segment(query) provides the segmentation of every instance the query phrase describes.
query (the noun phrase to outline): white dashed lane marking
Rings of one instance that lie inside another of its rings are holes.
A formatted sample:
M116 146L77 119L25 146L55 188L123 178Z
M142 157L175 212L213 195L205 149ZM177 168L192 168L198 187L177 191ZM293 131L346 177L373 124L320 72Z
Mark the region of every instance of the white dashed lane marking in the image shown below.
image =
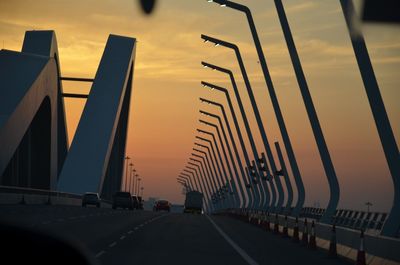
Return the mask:
M115 242L111 243L109 246L110 248L114 247L117 243Z
M104 254L105 254L105 251L101 251L94 256L97 258L98 258Z

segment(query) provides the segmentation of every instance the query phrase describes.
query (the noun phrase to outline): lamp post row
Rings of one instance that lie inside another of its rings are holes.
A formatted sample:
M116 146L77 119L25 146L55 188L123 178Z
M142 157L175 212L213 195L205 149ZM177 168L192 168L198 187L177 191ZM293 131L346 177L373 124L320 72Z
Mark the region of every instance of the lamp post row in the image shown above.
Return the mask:
M122 184L121 190L129 192L135 194L139 196L143 196L144 189L143 185L141 188L140 184L142 179L139 176L136 169L135 170L134 165L131 161L131 163L128 161L132 159L128 156L125 156L125 176L123 181ZM129 166L129 171L128 169Z
M219 147L213 133L198 128L198 132L212 136L213 141L196 135L197 139L207 142L210 147L196 143L196 145L207 149L208 153L197 149L193 149L204 155L203 161L197 160L204 169L200 172L200 166L195 170L197 179L203 181L203 185L198 186L216 206L208 206L209 210L227 206L244 207L290 213L294 216L298 216L304 204L305 192L301 175L275 90L250 9L243 5L225 0L207 0L217 3L221 6L242 12L246 15L265 81L282 137L283 142L294 179L297 192L297 200L293 209L291 207L293 200L293 190L280 146L278 142L274 143L281 168L278 170L265 129L238 46L234 44L202 34L201 38L206 42L210 42L217 46L221 46L234 50L241 71L266 154L258 152L236 84L232 71L206 62L202 62L203 66L229 75L244 124L254 160L250 160L229 94L227 89L202 81L203 86L224 93L234 122L245 164L244 168L223 106L223 104L200 97L201 101L221 108L236 158L235 162L220 116L200 110L201 114L218 119L218 125L205 120L199 120L202 124L216 128L219 141ZM354 51L383 148L393 181L395 193L393 206L383 230L383 235L392 236L400 229L400 159L399 152L372 67L363 37L350 34ZM330 197L326 210L321 218L322 222L329 223L336 211L340 195L340 189L334 166L329 151L307 83L281 0L274 0L279 19L297 80L323 166L330 187ZM349 33L354 31L351 21L355 11L351 0L340 0ZM233 198L225 198L223 188L229 188ZM286 205L282 206L285 198L283 186L286 185L287 197ZM223 131L225 147L220 133L219 128ZM214 185L204 185L204 180L209 181ZM223 151L225 161L224 163L219 150ZM208 165L208 176L205 176L205 169ZM209 160L212 162L213 176ZM229 160L226 152L227 148L229 155ZM283 177L283 184L279 177ZM218 154L218 160L215 151L216 149Z

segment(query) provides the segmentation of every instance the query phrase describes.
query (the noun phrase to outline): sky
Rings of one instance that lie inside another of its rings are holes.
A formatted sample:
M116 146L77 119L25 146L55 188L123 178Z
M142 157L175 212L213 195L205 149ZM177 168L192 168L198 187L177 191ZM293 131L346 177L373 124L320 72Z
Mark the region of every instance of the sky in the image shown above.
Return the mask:
M231 69L234 73L259 152L263 151L261 138L236 58L231 50L201 42L200 33L235 43L239 46L271 146L277 141L284 146L246 19L242 13L200 0L160 0L152 16L145 16L139 9L137 0L0 0L0 48L21 51L25 30L56 30L62 76L94 78L109 33L137 38L134 79L126 150L143 182L145 199L149 196L167 199L175 203L183 203L182 187L176 182L176 178L188 161L194 144L197 128L208 129L198 122L200 109L220 114L218 108L200 103L198 98L202 97L223 103L228 108L223 94L202 88L200 81L207 81L232 90L230 80L223 74L202 68L200 62L204 61ZM340 208L366 209L365 202L371 201L373 210L389 211L393 198L392 182L359 72L339 2L335 0L283 0L285 9L309 87L341 187ZM306 192L306 205L325 207L329 197L328 185L288 53L273 1L236 1L245 4L251 9L266 59L303 179ZM400 137L400 91L400 28L394 25L364 23L361 27L397 143ZM85 102L81 99L65 99L69 140L71 141ZM88 93L91 85L63 82L64 92ZM360 12L361 2L355 1L356 9ZM238 117L239 109L234 100L234 106ZM245 130L240 116L241 132ZM246 138L246 147L250 151L250 144Z

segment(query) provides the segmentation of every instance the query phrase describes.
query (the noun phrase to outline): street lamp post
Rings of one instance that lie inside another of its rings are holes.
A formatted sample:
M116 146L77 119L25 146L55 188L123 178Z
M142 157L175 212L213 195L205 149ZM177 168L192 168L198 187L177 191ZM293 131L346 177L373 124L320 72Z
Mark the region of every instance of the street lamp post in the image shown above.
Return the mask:
M211 162L218 184L219 188L221 189L225 182L222 175L221 170L218 164L217 165L217 160L216 156L215 151L211 143L210 141L211 151L210 148L207 146L202 144L196 143L194 144L198 146L206 149L209 155ZM227 203L232 203L232 202L231 198L228 197ZM224 194L222 190L222 195L224 195ZM217 174L217 170L218 168L218 172ZM213 153L213 157L212 155Z
M200 164L200 166L204 182L206 183L206 186L210 195L211 200L213 192L214 194L215 188L213 188L213 185L210 179L210 175L209 175L208 171L206 171L207 168L205 164L205 160L204 157L201 156L194 153L192 153L190 159L191 160ZM198 158L202 159L201 160L197 160L199 159L195 159ZM195 158L192 158L194 157L197 157Z
M216 148L220 163L224 173L226 182L229 182L229 184L232 184L228 181L231 179L233 179L233 175L231 169L230 164L225 151L225 148L222 142L221 136L219 133L219 137L221 148L223 151L224 156L225 154L225 159L229 173L230 177L228 177L225 169L223 161L221 155L220 148L218 147L216 139L214 134L208 131L204 130L199 130L198 128L198 132L211 136L213 140L214 144ZM234 201L235 199L239 202L237 206L239 209L240 205L240 199L238 194L235 194ZM207 141L212 147L212 142L207 139L201 137L197 138L204 141ZM199 121L206 125L210 125L205 121L200 119ZM232 190L237 190L236 187L232 186ZM234 182L233 184L236 185Z
M292 185L291 185L288 173L286 166L281 150L279 143L280 142L275 142L275 147L277 152L281 167L281 173L283 176L285 180L287 189L287 201L285 209L285 213L288 214L292 213L291 212L291 208L293 199L293 192Z
M144 194L143 190L144 192L144 187L141 187L141 196L143 199L143 192Z
M181 183L185 189L186 192L190 191L190 187L189 186L185 180L180 178L175 178L177 179L179 183Z
M239 176L237 181L240 183L242 182L243 186L246 187L246 178L243 167L241 159L238 151L237 148L235 140L233 136L231 128L225 112L222 105L221 104L222 108L221 111L222 111L225 124L228 130L229 135L234 151L236 158L242 177L241 181L239 180ZM220 116L217 115L212 113L200 110L200 114L201 113L209 117L212 117L217 119L221 128L227 145L230 152L232 162L235 166L235 163L230 150L228 140L227 142L225 130L221 120ZM240 192L242 192L243 203L243 207L250 206L251 194L249 189L246 188ZM236 167L234 167L236 171L237 176L238 174ZM238 186L242 189L242 184Z
M140 186L140 184L141 178L138 178L138 185L137 194L139 194Z
M250 83L247 74L239 49L235 44L202 35L202 38L209 40L212 42L218 43L225 47L233 49L235 51L247 90L254 114L256 118L257 124L263 141L264 147L267 153L272 171L276 171L276 166L266 133L257 105ZM257 150L245 112L235 81L231 79L235 94L237 98L237 101L241 111L246 130L248 134L251 145L256 161L258 168L262 168L260 164ZM273 196L273 201L272 206L281 209L283 204L284 199L283 188L279 178L275 179L277 189L279 194L277 202L275 206L275 199ZM211 87L215 89L215 85ZM270 182L271 185L274 182Z
M243 76L246 81L245 83L249 96L252 101L253 110L255 114L257 121L258 126L263 140L264 146L268 156L272 171L272 172L276 171L276 167L273 155L272 154L268 139L266 135L254 97L247 75L246 71L243 64L242 70ZM236 83L233 73L231 70L224 68L205 62L201 62L204 68L208 68L229 75L231 82L240 110L241 114L246 126L246 129L249 130L249 127L246 115ZM271 187L272 199L271 205L275 205L276 199L275 184L271 181L277 181L277 188L280 195L278 202L278 206L282 204L284 198L283 189L280 180L271 179L269 183ZM263 177L268 179L271 174L268 168L266 162L264 167L259 164L257 164L266 170L259 170L263 173L266 172L267 176ZM236 45L229 43L225 42L230 47L236 47ZM266 204L269 205L269 200L268 196ZM240 53L237 47L237 52L240 58ZM264 159L259 159L259 161L264 161ZM250 140L252 137L250 134ZM239 63L241 62L239 59Z
M245 6L235 3L228 1L224 1L225 5L230 7L241 11L246 13L252 35L256 48L259 60L270 96L271 100L278 123L288 156L295 179L297 181L300 188L298 192L299 199L297 204L295 208L292 213L292 215L298 216L304 204L305 197L305 193L303 184L301 179L301 175L298 166L295 156L288 133L286 127L280 107L269 72L260 42L258 37L253 19L250 10ZM241 69L244 69L243 61L242 61L237 45L229 47L235 50ZM222 0L218 0L218 3L223 1Z
M238 101L239 106L242 106L240 109L242 114L243 122L244 120L245 127L250 144L254 157L254 158L258 160L258 153L256 145L245 113L243 107L241 103L240 97L239 96ZM260 195L257 208L266 208L266 205L262 205L262 202L266 202L268 200L267 198L268 194L268 189L263 181L261 180L259 172L255 169L256 171L255 173L256 179L262 184L257 186L260 188ZM211 83L202 81L201 84L205 87L211 88L212 90L216 90L224 93L228 101L231 102L230 96L228 90L225 88L212 84ZM252 167L249 162L248 166L250 170Z
M368 99L375 123L392 179L394 188L394 195L392 208L382 229L382 235L387 236L396 236L396 234L400 229L400 160L399 149L390 123L373 69L363 35L360 33L356 35L352 18L356 17L353 2L350 0L340 0L340 1L352 43L353 48Z
M217 177L214 175L216 177L213 177L212 169L211 166L209 158L207 153L201 150L194 148L193 149L193 150L203 155L202 158L205 159L205 160L207 167L206 167L209 172L209 175L212 182L214 186L215 193L218 197L218 199L220 203L220 207L223 208L228 208L224 205L226 204L225 199L224 201L220 195L222 195L218 192L219 188L218 189L219 185L217 185L216 181ZM215 173L215 170L214 171Z
M206 197L207 194L201 185L200 178L199 180L199 175L196 168L190 167L191 166L187 166L185 167L189 170L193 170L189 172L193 175L193 178L199 183L198 190L198 191L203 193ZM210 208L208 204L208 202L206 199L206 208L210 210ZM190 164L190 162L187 163Z
M208 190L204 180L205 178L201 170L200 171L200 167L198 164L194 163L196 161L201 162L191 157L189 159L194 162L188 162L188 164L195 167L195 172L200 183L200 181L201 181L203 193L206 198L207 198L209 212L210 210L210 213L213 209L212 202L211 204L212 199L210 191Z
M200 190L194 174L192 171L186 168L182 170L187 173L181 173L183 174L189 177L190 177L190 178L193 182L195 186L194 185L195 189L195 190L199 191ZM192 175L190 175L186 174L188 173Z
M125 157L126 172L125 170L124 189L122 190L126 191L127 182L128 178L128 168L129 160L132 159L128 156Z
M191 186L191 190L197 190L197 188L194 184L194 182L191 177L191 176L186 173L185 172L184 170L181 174L180 172L180 176L183 177L187 178L189 181Z
M188 177L181 174L177 177L181 179L182 179L186 182L190 189L190 190L194 190L193 184L192 183Z
M200 113L208 117L212 117L218 119L224 138L226 148L228 149L229 157L232 164L232 166L234 170L237 184L239 187L240 194L242 199L239 208L243 207L245 204L245 195L243 187L239 177L239 175L234 158L232 154L232 153L229 142L227 138L226 133L221 121L220 117L214 114L204 111L200 110ZM224 146L223 147L222 139L219 127L215 124L210 122L206 122L207 125L213 127L217 132L222 147L224 151L225 159L228 161ZM239 159L240 163L242 162Z
M129 177L127 183L127 191L131 192L131 188L132 176L132 167L135 165L132 163L129 164L130 168L129 173Z
M250 166L250 161L243 138L234 109L229 97L227 97L227 99L229 107L234 123L245 160L248 169ZM250 209L254 208L255 203L257 196L256 189L255 191L254 185L248 176L248 172L246 168L245 173L242 171L243 177L244 179L246 175L248 183L246 185L248 193L249 203L248 205ZM223 105L214 101L209 100L204 98L200 98L200 101L208 104L216 106L220 108L223 114L225 121L228 122L228 119ZM239 156L237 151L237 160L240 161L240 160ZM231 131L230 127L228 125L228 130Z
M192 153L191 155L197 158L202 159L200 160L195 159L193 158L189 158L192 159L194 161L199 163L203 172L203 175L205 179L205 181L209 190L210 194L213 194L217 189L217 188L214 183L210 174L204 157L195 153Z

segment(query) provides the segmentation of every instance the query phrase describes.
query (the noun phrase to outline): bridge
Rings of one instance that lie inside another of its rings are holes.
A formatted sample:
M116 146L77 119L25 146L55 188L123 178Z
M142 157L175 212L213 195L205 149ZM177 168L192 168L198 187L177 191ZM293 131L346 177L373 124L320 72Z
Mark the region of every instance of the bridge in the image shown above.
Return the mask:
M4 239L1 245L7 259L11 258L17 263L37 261L42 264L55 264L50 252L62 257L56 263L65 264L77 263L88 264L351 264L400 264L400 158L397 144L363 36L355 33L355 10L351 0L340 0L348 34L374 122L370 127L377 132L392 179L394 198L390 212L370 211L370 201L367 210L338 208L341 190L334 165L296 46L284 6L281 0L273 1L297 82L329 188L329 201L323 206L305 205L306 190L303 181L307 176L301 173L295 150L274 85L251 10L243 4L224 0L210 0L211 6L218 6L243 14L243 19L247 22L262 73L263 85L267 90L282 141L271 140L249 77L251 73L244 63L245 55L236 44L221 37L202 34L198 37L207 45L219 46L234 57L234 65L241 71L238 77L233 70L215 62L201 61L201 67L215 72L228 80L229 87L220 86L213 80L198 80L203 89L212 90L211 96L198 98L204 107L197 110L200 117L194 131L194 144L181 171L175 179L185 195L189 191L200 191L203 195L203 215L184 214L180 205L172 205L171 212L154 212L150 203L142 210L112 210L114 193L125 190L140 195L140 180L132 169L126 146L134 76L137 40L131 36L109 35L95 77L62 76L55 30L26 30L21 51L0 50L0 227ZM85 99L85 105L74 136L69 146L64 98ZM89 93L64 93L63 86L67 82L83 82L91 85ZM99 208L81 207L83 195L88 192L97 193L101 196L101 204ZM250 104L248 108L238 87L242 77ZM256 134L261 136L261 145L256 140ZM256 122L255 128L249 122L254 118Z

